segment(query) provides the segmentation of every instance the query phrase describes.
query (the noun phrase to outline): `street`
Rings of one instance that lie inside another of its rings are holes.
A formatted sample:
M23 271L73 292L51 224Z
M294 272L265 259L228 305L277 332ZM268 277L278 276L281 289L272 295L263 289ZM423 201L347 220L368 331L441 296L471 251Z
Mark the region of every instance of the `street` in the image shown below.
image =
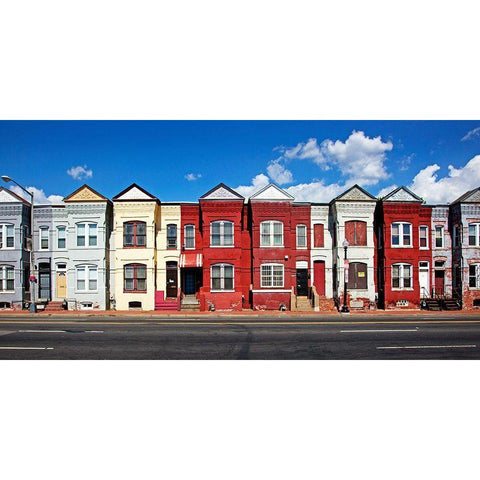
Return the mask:
M0 359L370 359L480 359L480 320L478 316L461 316L455 321L451 314L446 321L441 317L425 319L417 314L396 319L380 317L364 319L350 317L342 322L334 318L311 320L283 321L278 318L245 319L218 317L165 320L119 317L114 320L71 318L67 316L61 318L28 320L4 316L0 319Z

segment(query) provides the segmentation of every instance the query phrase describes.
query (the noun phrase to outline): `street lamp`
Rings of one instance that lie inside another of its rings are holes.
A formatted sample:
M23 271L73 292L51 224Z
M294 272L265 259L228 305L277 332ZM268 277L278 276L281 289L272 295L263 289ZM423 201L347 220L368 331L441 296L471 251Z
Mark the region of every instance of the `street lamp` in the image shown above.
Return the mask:
M34 278L34 234L33 236L34 224L33 210L34 202L34 195L21 185L13 179L7 175L1 175L1 179L7 183L12 182L15 184L26 193L31 196L31 214L30 221L31 219L30 232L31 239L30 258L30 276ZM35 292L34 281L31 281L30 298L30 305L29 309L30 313L36 313Z
M344 296L343 305L341 309L341 313L349 313L349 310L347 304L347 292L348 276L349 266L347 256L347 251L349 244L348 240L346 238L343 242L344 254Z

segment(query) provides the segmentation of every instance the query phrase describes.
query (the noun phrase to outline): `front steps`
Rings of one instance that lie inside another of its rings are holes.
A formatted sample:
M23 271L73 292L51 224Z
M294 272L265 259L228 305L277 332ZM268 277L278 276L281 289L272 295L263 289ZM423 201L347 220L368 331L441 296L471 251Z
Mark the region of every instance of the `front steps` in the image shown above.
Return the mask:
M451 298L437 299L431 298L427 298L429 299L424 299L426 309L432 311L440 311L442 310L449 311L462 310L461 305L455 300Z
M296 304L297 305L293 306L292 311L307 312L313 312L314 310L311 304L310 299L306 296L297 296L296 299Z
M195 295L185 295L181 303L181 311L200 311L200 302L196 297Z
M45 312L55 312L64 311L63 304L63 302L61 301L49 301L46 305L44 309Z

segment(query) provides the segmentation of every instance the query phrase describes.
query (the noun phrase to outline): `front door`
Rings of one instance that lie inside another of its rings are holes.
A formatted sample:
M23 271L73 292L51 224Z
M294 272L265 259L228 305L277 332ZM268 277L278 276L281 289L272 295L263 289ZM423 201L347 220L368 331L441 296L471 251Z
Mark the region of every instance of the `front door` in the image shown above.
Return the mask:
M308 292L308 269L296 269L297 291L297 296L307 296Z
M435 270L435 294L440 296L444 295L444 291L445 271L443 270Z
M57 288L56 293L56 297L65 299L66 297L66 272L57 272L56 284Z
M50 263L40 263L39 266L39 295L38 295L40 299L44 299L51 300L51 292L50 287L51 283L50 274Z
M429 262L419 262L419 275L420 297L423 298L427 298L430 296L429 287Z
M325 261L314 261L314 284L316 288L318 295L323 296L325 295Z
M177 271L177 266L176 262L168 262L166 272L166 297L172 297L177 298L177 280L178 276Z
M195 282L196 276L194 271L192 270L187 270L184 275L184 291L185 295L192 295L196 293L195 288Z

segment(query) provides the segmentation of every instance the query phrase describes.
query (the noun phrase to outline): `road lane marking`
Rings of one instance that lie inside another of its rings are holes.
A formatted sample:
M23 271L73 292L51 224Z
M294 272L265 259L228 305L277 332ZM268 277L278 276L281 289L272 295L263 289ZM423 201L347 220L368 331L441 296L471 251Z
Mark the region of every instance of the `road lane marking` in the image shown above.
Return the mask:
M18 330L18 333L72 333L72 332L65 330ZM104 331L102 330L81 330L83 331L73 332L76 333L104 333Z
M447 348L476 348L476 345L472 344L469 344L465 345L429 345L407 346L387 346L375 347L378 349L385 349L383 350L390 349L424 349Z
M11 346L0 346L0 349L3 350L52 350L55 348L53 347L31 347Z
M372 330L374 329L364 330L341 330L340 333L364 333L385 332L418 332L418 327L414 328L416 329L378 329Z

